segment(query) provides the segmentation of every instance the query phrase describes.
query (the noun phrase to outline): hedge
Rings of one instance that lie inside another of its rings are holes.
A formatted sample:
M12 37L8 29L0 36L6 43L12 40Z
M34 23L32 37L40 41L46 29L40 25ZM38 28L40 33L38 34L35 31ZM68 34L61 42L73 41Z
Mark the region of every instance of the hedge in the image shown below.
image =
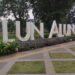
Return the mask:
M18 46L16 42L8 43L6 44L2 42L0 44L0 56L8 55L11 54L16 53Z
M63 43L73 41L75 41L75 36L73 35L74 36L60 37L56 37L49 39L37 39L32 41L30 40L25 42L19 41L19 40L15 42L9 43L6 44L1 42L0 45L0 56L2 56L12 54L17 52L26 51L38 48L42 48L42 47L54 45Z
M73 35L74 36L70 36L60 37L56 37L49 39L45 38L47 39L37 39L32 41L30 40L25 42L19 41L18 40L19 47L19 51L25 51L29 50L43 47L48 46L59 44L72 41L75 41L75 36Z

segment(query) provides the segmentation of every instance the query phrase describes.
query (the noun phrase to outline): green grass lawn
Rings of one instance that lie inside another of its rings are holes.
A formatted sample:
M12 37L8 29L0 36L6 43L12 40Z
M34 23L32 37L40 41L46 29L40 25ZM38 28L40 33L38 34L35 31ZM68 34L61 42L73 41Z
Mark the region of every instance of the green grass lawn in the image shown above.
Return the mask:
M72 51L75 51L75 48L71 48Z
M49 53L50 57L53 58L61 59L62 58L75 58L75 56L71 55L73 54L67 53Z
M43 61L27 61L25 62L16 62L9 71L8 74L45 74L46 73L45 70L45 66Z
M56 73L75 73L75 61L53 61L53 63Z

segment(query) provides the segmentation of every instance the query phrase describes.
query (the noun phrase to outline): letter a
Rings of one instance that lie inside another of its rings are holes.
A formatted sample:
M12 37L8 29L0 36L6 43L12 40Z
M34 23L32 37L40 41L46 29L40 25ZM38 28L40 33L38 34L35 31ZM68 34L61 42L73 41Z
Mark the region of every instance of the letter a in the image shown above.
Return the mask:
M50 34L49 33L49 38L53 38L52 37L53 34L57 34L58 36L58 28L56 22L57 21L53 21L53 22Z

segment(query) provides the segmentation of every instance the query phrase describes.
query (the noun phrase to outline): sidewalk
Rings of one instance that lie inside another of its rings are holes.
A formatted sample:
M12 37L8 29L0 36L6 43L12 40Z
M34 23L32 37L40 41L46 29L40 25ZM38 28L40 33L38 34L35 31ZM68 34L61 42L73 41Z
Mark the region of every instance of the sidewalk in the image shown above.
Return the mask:
M69 42L71 43L66 43L53 46L41 48L35 50L23 52L8 56L4 57L1 57L0 60L0 75L9 75L7 73L13 65L15 62L31 61L44 61L45 62L46 74L9 74L12 75L75 75L75 74L71 73L72 74L67 73L69 74L57 74L55 71L54 67L52 63L52 61L75 61L75 58L70 59L72 58L69 59L65 58L67 59L54 59L49 56L50 51L52 53L68 53L66 52L70 53L75 56L75 52L73 52L69 49L72 47L75 47L75 42Z

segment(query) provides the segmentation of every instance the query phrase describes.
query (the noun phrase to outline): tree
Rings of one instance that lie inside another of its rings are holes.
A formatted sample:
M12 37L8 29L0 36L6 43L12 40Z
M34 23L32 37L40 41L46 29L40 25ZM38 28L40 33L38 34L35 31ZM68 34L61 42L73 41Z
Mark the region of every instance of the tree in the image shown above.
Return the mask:
M15 33L16 29L15 31L15 21L13 21L9 19L8 22L8 31L11 33Z
M38 21L40 20L44 22L47 26L45 27L50 28L49 25L53 22L51 21L56 20L58 22L64 22L64 19L66 19L66 16L68 12L71 7L71 6L74 1L72 0L31 0L32 5L33 9L33 13L35 17L35 20Z
M1 12L4 14L0 14L4 16L8 14L9 16L11 12L13 13L16 20L20 21L21 27L21 32L22 36L24 36L25 28L24 30L26 22L28 18L28 11L30 7L30 5L29 0L3 0L1 3L1 8L2 6ZM5 13L6 12L8 13Z
M2 2L0 4L0 12L1 10L0 15L4 15L5 16L7 14L9 15L11 11L13 13L15 18L17 19L15 20L19 20L21 24L21 34L23 35L24 34L24 30L26 22L28 18L28 11L32 6L34 17L35 17L35 21L36 23L40 21L44 22L45 26L46 24L47 30L49 28L50 29L49 25L51 24L53 20L55 20L59 23L60 22L64 22L66 20L66 16L71 7L73 2L75 1L73 0L2 0ZM5 13L6 11L7 13Z
M68 18L68 23L75 23L75 3L74 3L70 11L67 16Z

